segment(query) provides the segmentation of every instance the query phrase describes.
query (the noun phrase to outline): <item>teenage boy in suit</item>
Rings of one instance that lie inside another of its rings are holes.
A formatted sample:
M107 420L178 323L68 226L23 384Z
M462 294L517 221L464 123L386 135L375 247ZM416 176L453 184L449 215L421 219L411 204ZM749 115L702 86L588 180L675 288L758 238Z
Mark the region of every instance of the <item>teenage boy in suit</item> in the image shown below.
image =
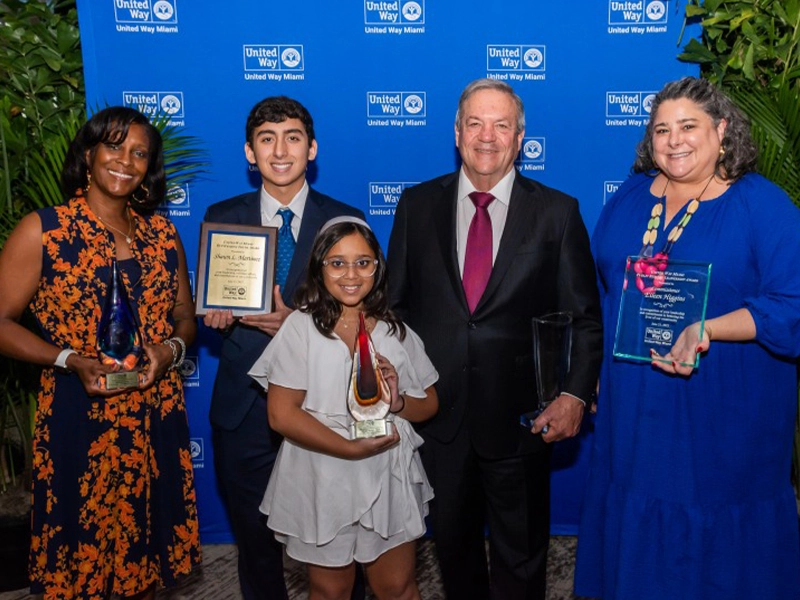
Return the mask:
M249 163L258 169L262 183L259 189L214 204L207 209L204 221L269 226L290 228L292 239L286 248L279 232L278 252L294 252L286 275L277 268L273 312L262 315L248 315L235 320L229 311L210 311L204 318L204 325L220 330L222 339L218 370L213 391L210 411L217 478L222 497L230 519L239 554L238 568L241 590L245 600L273 600L288 598L283 576L282 546L267 527L259 509L281 441L269 428L265 391L246 374L266 347L292 309L291 299L296 287L303 281L312 243L320 226L335 216L348 215L364 218L363 212L311 189L306 180L307 164L316 158L318 149L312 117L302 104L288 96L267 97L253 107L247 120L244 150Z

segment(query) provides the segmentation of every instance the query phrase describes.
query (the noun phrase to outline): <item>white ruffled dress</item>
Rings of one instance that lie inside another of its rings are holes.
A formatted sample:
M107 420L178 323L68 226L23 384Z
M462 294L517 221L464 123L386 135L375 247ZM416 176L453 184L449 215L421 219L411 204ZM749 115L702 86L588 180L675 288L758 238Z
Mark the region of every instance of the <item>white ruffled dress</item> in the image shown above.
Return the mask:
M268 516L268 524L291 557L304 562L330 567L345 566L354 560L362 563L371 562L389 549L422 536L425 531L425 519L433 493L417 450L423 441L406 419L390 414L401 440L397 446L375 456L359 460L345 460L303 448L286 439L282 443L260 510ZM303 409L343 437L349 437L349 428L353 420L347 409L347 394L352 365L351 351L339 337L327 338L318 332L309 313L294 311L248 374L267 389L269 383L306 391ZM387 323L378 322L371 335L376 351L386 357L396 367L400 392L408 397L425 398L425 389L436 382L438 374L426 354L421 339L409 327L404 341L390 334Z

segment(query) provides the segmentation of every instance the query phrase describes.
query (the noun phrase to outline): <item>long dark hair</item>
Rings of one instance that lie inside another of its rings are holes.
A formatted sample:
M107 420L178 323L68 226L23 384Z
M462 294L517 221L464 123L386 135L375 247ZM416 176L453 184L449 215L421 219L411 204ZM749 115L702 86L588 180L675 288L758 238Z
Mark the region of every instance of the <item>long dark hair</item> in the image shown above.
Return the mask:
M711 119L715 127L724 119L727 123L722 144L724 154L718 159L715 169L716 175L725 180L736 180L748 172L755 171L757 163L757 149L752 137L748 119L729 97L708 81L701 78L688 77L668 83L656 96L651 106L650 118L643 138L636 147L637 158L632 168L633 172L655 173L659 169L652 157L652 140L655 120L661 103L668 100L687 99L698 105Z
M332 332L342 312L341 304L327 290L324 279L323 262L330 249L343 238L352 234L359 234L364 238L378 261L372 288L363 301L363 311L366 317L373 317L388 323L390 333L398 335L401 340L405 337L405 326L389 307L387 269L386 261L378 241L371 229L359 223L346 221L331 225L318 234L314 242L309 261L306 280L297 290L294 296L294 303L301 311L311 314L318 331L327 337L332 338Z
M147 172L140 187L131 198L131 207L138 211L149 211L163 203L166 190L166 177L164 169L163 148L162 138L159 132L141 112L128 107L117 106L107 108L96 113L81 127L70 144L62 171L61 182L62 191L66 198L71 198L80 190L85 190L88 184L89 165L86 159L87 149L91 155L99 143L120 143L124 141L132 124L142 125L149 139L149 156Z

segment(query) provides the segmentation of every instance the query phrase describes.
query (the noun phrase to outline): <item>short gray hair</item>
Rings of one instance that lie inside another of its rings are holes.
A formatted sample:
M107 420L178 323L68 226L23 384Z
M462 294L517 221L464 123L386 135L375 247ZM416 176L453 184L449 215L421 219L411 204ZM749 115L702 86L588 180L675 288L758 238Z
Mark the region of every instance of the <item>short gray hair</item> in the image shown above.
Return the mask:
M516 107L517 116L516 129L516 134L525 130L525 114L523 102L510 85L502 81L486 78L475 80L468 84L463 91L460 97L455 119L455 125L457 129L461 129L464 105L471 95L478 91L485 90L495 90L510 96Z

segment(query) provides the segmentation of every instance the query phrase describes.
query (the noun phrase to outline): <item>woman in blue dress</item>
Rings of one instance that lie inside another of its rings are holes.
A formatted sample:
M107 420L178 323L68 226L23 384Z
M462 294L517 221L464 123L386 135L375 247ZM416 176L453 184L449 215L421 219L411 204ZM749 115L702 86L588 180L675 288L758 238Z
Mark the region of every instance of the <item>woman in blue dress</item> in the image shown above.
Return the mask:
M605 357L600 380L596 433L580 531L575 584L576 594L607 599L800 599L800 547L797 506L790 481L791 451L797 405L796 358L800 353L800 212L782 190L755 172L756 152L745 117L725 95L705 80L688 78L667 84L656 97L643 141L639 145L632 175L604 208L593 237L605 326ZM613 349L627 256L708 263L712 266L705 323L694 323L681 332L673 346L649 363L614 358ZM700 355L698 368L684 366Z

